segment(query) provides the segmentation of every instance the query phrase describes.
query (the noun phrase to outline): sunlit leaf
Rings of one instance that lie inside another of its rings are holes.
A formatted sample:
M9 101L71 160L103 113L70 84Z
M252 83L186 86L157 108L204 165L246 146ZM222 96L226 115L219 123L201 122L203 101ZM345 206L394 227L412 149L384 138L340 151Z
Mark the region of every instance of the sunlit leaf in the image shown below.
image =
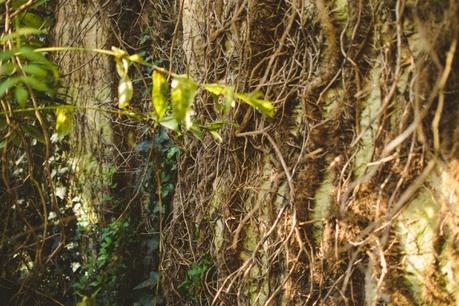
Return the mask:
M20 107L24 108L26 106L29 95L27 90L21 85L17 85L15 89L15 96L18 103Z
M213 94L219 96L217 95L221 95L225 93L226 87L220 84L204 84L202 85L204 89Z
M112 46L112 48L111 48L113 52L115 57L117 58L121 58L127 55L127 52L119 48Z
M152 100L155 111L159 120L163 117L167 109L167 104L168 86L167 81L163 74L155 70L153 73L152 78L153 85L152 90Z
M133 95L133 85L128 75L125 75L125 76L121 78L118 88L119 108L122 109L126 108L131 100Z
M73 110L66 107L58 107L56 110L56 132L58 136L59 139L62 139L72 131L73 125Z
M223 140L219 133L213 130L209 131L209 132L214 139L219 143L221 143L219 144L223 143Z
M160 124L168 129L175 131L178 131L179 129L179 125L177 121L174 117L170 116L169 116L162 118L159 122Z
M235 106L234 97L234 87L230 86L229 85L226 89L225 94L223 108L223 112L225 115L229 113L230 109Z
M122 77L126 74L124 69L123 66L122 61L119 59L117 59L115 60L116 64L116 70L119 76Z
M139 54L134 54L130 56L129 55L128 60L132 62L141 63L143 59L142 58Z
M191 107L194 101L196 93L197 85L187 77L183 76L172 79L172 89L171 96L173 112L174 116L179 123L184 123L186 129L189 129L191 126L191 119L192 111Z
M241 100L247 104L253 107L262 113L267 116L272 117L274 116L274 107L271 101L264 100L257 98L261 95L258 91L254 93L248 94L243 94L237 93L235 94L237 98Z

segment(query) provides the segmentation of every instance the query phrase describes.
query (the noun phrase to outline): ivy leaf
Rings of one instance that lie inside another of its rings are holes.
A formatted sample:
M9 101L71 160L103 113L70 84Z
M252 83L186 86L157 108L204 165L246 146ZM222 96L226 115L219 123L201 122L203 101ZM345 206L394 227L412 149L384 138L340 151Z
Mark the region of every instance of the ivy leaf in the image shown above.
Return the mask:
M163 117L167 109L167 102L168 86L167 81L163 74L155 70L153 73L152 78L153 85L152 88L152 100L154 108L159 120Z
M27 104L27 100L29 96L28 92L22 85L18 85L15 89L15 96L18 103L21 108L25 108L26 104Z
M131 100L133 95L133 87L132 82L127 74L121 78L118 88L119 108L122 109L126 108Z
M264 100L257 98L262 94L258 92L255 92L250 94L245 94L237 93L235 94L237 98L241 100L247 104L253 107L259 111L263 114L269 117L273 117L274 115L274 107L271 101Z
M73 125L73 110L72 110L67 107L58 107L56 110L56 130L58 137L58 139L62 139L72 131Z
M173 79L171 88L172 86L171 98L172 102L173 114L176 120L181 123L184 123L186 129L188 130L192 125L191 119L192 111L191 107L194 101L195 95L196 95L197 85L186 76L182 76Z

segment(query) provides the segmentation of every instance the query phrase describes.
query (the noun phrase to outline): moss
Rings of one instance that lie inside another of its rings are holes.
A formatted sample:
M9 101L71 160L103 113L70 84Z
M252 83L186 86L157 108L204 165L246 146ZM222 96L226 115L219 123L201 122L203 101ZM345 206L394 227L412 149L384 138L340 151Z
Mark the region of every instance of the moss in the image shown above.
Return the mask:
M406 277L412 289L413 295L418 303L422 304L424 285L428 272L434 261L434 254L433 243L435 232L439 217L438 211L439 211L438 203L433 200L431 192L425 188L419 194L401 214L397 221L397 229L400 241L401 247L405 255L404 258Z
M363 134L360 145L360 149L356 155L354 168L356 176L360 177L363 175L367 165L371 160L373 152L374 134L378 124L376 117L378 111L381 105L381 94L379 86L379 80L381 73L381 68L377 65L369 72L370 80L365 90L369 94L367 99L363 100L361 103L363 109L360 116L359 124L360 128L358 132Z
M322 220L327 219L332 200L331 197L331 191L333 188L333 182L334 176L332 170L328 170L325 176L325 178L322 182L315 195L315 205L313 213L313 220ZM314 231L313 236L317 244L319 245L322 238L323 230L323 222L315 222L314 225Z

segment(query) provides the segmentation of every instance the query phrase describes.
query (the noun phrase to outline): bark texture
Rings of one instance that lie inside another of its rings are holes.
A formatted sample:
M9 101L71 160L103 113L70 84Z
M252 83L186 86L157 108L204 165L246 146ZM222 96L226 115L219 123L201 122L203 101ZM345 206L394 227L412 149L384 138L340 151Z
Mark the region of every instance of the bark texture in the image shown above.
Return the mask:
M104 195L109 195L115 156L112 123L113 115L94 110L84 110L75 114L75 128L70 141L69 159L74 173L75 182L70 194L78 197L73 199L78 202L76 213L82 223L87 225L96 223L99 218L97 206L104 203ZM69 51L55 55L55 61L59 66L65 95L68 104L80 106L98 108L102 107L109 108L113 105L115 96L113 89L116 84L116 75L112 73L113 59L107 56L91 52L79 52ZM93 49L111 49L113 37L110 21L104 8L96 2L66 1L58 1L56 8L56 23L54 29L54 46L60 46Z
M179 166L179 177L172 215L167 227L162 264L164 287L168 304L194 303L224 305L454 305L458 301L458 184L457 73L458 5L456 1L332 1L316 0L294 1L183 0L180 7L181 31L176 32L175 41L182 44L188 71L196 81L234 84L239 91L261 90L276 106L276 117L270 120L242 105L237 106L228 119L238 124L223 131L224 145L218 145L209 137L202 142L186 138ZM209 121L218 117L210 103L213 97L201 95L194 106L199 118ZM197 267L208 265L210 269L196 282L186 283L187 276Z

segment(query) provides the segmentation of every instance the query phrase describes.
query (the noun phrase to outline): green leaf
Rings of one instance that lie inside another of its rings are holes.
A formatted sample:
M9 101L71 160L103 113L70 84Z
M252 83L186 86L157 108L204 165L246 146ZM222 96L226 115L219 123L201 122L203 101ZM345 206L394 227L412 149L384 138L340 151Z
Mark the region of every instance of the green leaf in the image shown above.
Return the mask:
M25 125L21 127L24 132L30 136L35 139L39 142L43 144L45 144L45 138L42 131L38 128L34 126L30 125Z
M116 58L116 68L118 75L122 78L126 76L129 70L129 61L124 58Z
M0 97L1 97L5 94L7 90L14 86L19 82L21 81L21 78L17 77L14 77L6 79L4 82L3 81L0 85Z
M215 131L220 129L224 126L225 122L217 121L212 123L211 123L204 126L204 128L210 131Z
M190 132L194 134L194 136L198 138L199 140L203 140L204 136L203 132L202 131L196 124L192 124L189 129Z
M237 93L235 94L237 98L241 100L247 104L253 107L262 113L267 116L272 117L274 116L274 108L273 104L269 101L260 99L258 97L262 94L258 92L255 92L250 94L245 94Z
M213 94L218 96L224 94L226 90L226 87L220 84L204 84L202 85L204 89Z
M9 59L14 56L17 52L17 50L10 50L8 51L0 52L0 61L4 61ZM3 63L2 66L4 65Z
M36 52L32 49L27 47L24 47L20 49L19 55L27 59L32 62L39 63L49 66L53 66L53 65L42 53L38 52Z
M38 29L41 28L46 28L50 26L51 24L51 18L38 15L29 11L25 11L24 13L20 14L20 18L21 24L25 26L26 27Z
M29 28L25 27L17 30L17 31L10 34L6 35L1 38L0 39L0 43L3 44L8 41L16 38L21 36L25 36L35 34L39 34L44 33L44 31L34 28Z
M168 117L165 117L160 120L159 121L160 124L166 128L177 132L179 131L179 125L177 121L174 117L170 116L166 116Z
M52 90L48 87L46 83L41 80L38 80L38 79L31 76L22 76L21 79L24 83L29 85L34 89L41 92L50 93Z
M28 74L30 74L38 78L45 78L49 75L48 74L47 70L46 70L39 65L35 64L28 64L30 65L25 65L22 67L24 72Z
M28 91L21 85L17 85L15 89L15 96L18 103L21 108L25 108L27 101L29 97Z
M182 76L173 79L172 84L172 89L171 96L173 113L176 120L181 123L184 123L186 129L188 130L192 125L191 120L192 111L191 107L194 101L196 93L197 85L186 76Z
M214 139L220 144L223 143L223 140L219 133L213 130L209 131L209 132Z
M73 125L73 110L68 108L69 107L61 106L63 107L58 107L56 110L56 130L58 137L58 139L62 139L72 131Z
M223 109L223 112L225 115L229 113L230 109L235 106L234 99L234 87L232 86L228 86L226 89L225 93Z
M35 52L33 49L25 47L24 47L20 49L19 55L27 59L31 63L36 63L44 65L44 67L52 73L55 80L57 80L59 75L58 71L58 67L47 59L43 54L39 52Z
M133 86L132 82L127 74L125 76L121 78L118 88L119 108L122 109L126 108L131 100L133 95Z
M3 63L0 67L0 76L8 76L12 74L15 69L15 65L13 63L9 62L7 63ZM1 62L1 58L0 60Z
M168 85L166 79L161 72L154 70L152 77L153 86L152 87L152 100L154 108L159 120L163 117L167 109L167 103Z

